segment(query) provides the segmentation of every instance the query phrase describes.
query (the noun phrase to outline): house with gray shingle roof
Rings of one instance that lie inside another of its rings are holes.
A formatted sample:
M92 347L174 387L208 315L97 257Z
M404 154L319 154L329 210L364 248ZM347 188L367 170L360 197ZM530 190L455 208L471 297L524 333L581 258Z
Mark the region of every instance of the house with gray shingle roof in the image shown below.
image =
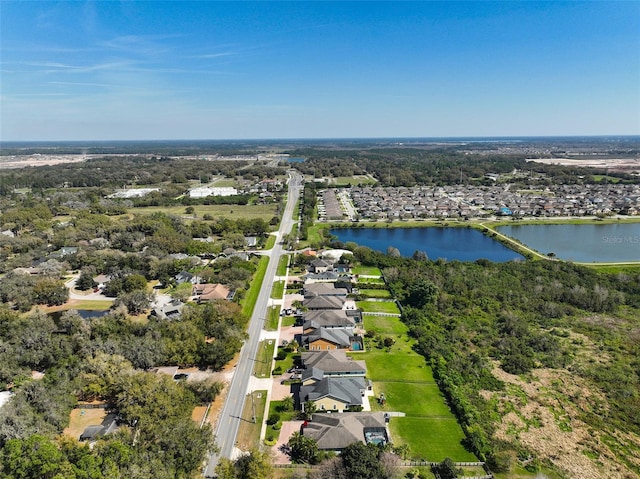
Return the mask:
M390 442L390 435L386 425L388 417L383 412L371 413L351 413L347 412L340 414L313 414L311 420L302 426L302 435L316 441L319 449L331 451L340 452L348 446L356 442L369 443L384 445Z

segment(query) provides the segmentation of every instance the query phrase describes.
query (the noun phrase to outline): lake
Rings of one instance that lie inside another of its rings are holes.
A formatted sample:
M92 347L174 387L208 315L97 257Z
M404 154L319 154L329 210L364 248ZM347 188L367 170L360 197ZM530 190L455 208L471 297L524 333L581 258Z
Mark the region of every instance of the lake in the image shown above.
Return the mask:
M501 233L516 239L543 254L554 253L556 257L565 260L579 262L617 262L640 261L640 223L619 223L615 224L582 224L574 225L570 224L556 225L515 225L503 226L495 228Z
M495 262L523 259L523 256L498 242L486 236L476 229L461 227L419 227L415 228L356 228L332 229L331 234L336 236L342 243L353 242L385 253L390 245L397 248L404 257L411 257L416 250L425 251L429 259L434 260L440 258L448 260L473 261L483 258Z

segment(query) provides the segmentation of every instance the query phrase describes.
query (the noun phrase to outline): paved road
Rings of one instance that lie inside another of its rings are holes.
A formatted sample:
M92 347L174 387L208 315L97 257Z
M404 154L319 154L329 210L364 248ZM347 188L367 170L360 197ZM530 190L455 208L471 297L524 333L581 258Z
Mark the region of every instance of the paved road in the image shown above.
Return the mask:
M241 418L245 397L247 393L259 342L260 332L263 327L273 283L279 260L283 253L282 246L282 239L284 235L290 232L294 221L292 215L303 185L303 178L298 172L290 171L288 199L279 230L274 248L269 253L270 259L265 275L263 285L258 297L248 328L249 339L245 343L241 351L234 375L230 385L226 400L219 419L216 434L217 445L219 449L218 453L210 455L204 474L207 478L214 477L214 471L220 457L233 458L237 452L234 448L239 426L242 420L251 420L251 418Z

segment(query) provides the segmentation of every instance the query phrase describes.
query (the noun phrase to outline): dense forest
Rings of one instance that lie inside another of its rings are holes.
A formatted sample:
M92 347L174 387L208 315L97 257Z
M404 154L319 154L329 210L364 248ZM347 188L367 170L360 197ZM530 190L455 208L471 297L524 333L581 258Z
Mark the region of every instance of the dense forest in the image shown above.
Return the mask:
M510 181L536 185L588 183L602 181L599 175L607 175L619 181L638 183L640 178L623 173L609 172L602 170L541 164L526 161L527 156L523 154L499 155L489 155L469 154L442 149L421 149L403 148L331 150L312 149L308 148L294 151L293 155L306 157L307 161L295 166L301 171L316 178L361 175L367 173L371 174L384 186L446 185L461 184L492 184L492 180L485 178L485 174L505 174L519 169L523 174L515 177Z
M382 254L363 247L349 245L358 261L382 268L387 282L403 307L402 317L415 341L415 349L425 357L449 403L464 429L468 447L496 471L506 471L522 460L535 470L536 464L558 462L557 467L562 470L561 451L554 458L526 434L544 434L541 416L527 416L525 405L539 401L540 411L553 410L559 431L585 430L590 439L581 445L587 458L608 458L640 475L640 321L640 273L636 270L610 274L559 261L534 261L494 263L482 259L472 263L404 259ZM547 393L529 398L524 391L528 384L540 384L539 376L552 378L546 385ZM504 422L509 413L519 415L520 429Z

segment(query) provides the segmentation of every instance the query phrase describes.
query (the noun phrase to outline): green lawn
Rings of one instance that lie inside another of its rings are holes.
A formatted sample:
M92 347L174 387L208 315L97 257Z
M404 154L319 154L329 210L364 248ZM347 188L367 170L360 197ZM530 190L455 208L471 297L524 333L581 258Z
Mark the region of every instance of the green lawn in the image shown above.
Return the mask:
M269 407L269 413L267 417L277 414L280 418L277 424L271 425L267 425L267 429L266 431L265 438L278 438L280 433L280 429L282 422L287 421L293 420L296 416L296 412L292 410L290 411L281 411L282 407L283 401L271 401Z
M283 327L287 327L292 326L295 324L295 320L296 321L294 316L283 316L282 318L281 325Z
M283 281L278 281L274 282L272 287L271 298L276 299L282 299L284 292L285 286L285 282Z
M268 309L267 317L265 323L265 330L270 331L277 331L279 322L280 306L273 306Z
M439 462L449 457L456 462L474 462L478 459L463 447L461 443L464 437L463 431L453 416L449 419L413 417L404 417L392 418L389 424L390 430L394 444L409 444L412 456L417 459L424 459L430 461Z
M276 236L270 234L265 243L264 250L269 250L273 248L275 244L276 240Z
M378 289L359 289L359 293L363 296L373 298L379 298L386 299L391 298L391 294L388 290Z
M396 314L401 314L395 302L391 301L358 301L356 303L357 307L363 310L363 312L378 312Z
M259 259L258 267L251 282L251 285L245 296L241 302L242 306L242 311L247 317L251 317L264 279L269 260L268 256L264 256Z
M360 175L356 176L350 176L334 177L333 179L336 185L340 186L345 185L373 185L377 183L377 181L368 176L364 175Z
M294 356L299 355L299 353L288 352L286 357L282 360L276 360L274 367L274 369L280 368L283 374L289 369L293 367L294 361ZM281 347L278 347L278 352L285 350Z
M381 334L391 334L399 336L407 333L408 329L406 325L397 317L378 316L365 315L363 319L365 331L372 331Z
M275 348L275 340L266 340L260 342L254 364L254 376L261 378L267 378L271 376L271 368L273 360Z
M285 276L286 274L289 259L289 255L283 255L280 259L279 261L277 270L276 275L279 276Z
M383 279L378 277L379 278L367 278L359 277L357 280L358 285L363 285L363 287L366 287L366 284L385 284Z
M380 277L382 273L381 273L380 269L376 267L361 266L357 266L353 268L353 274L360 275L373 276Z
M398 410L404 412L409 416L420 417L434 417L450 419L453 417L451 412L445 402L445 398L440 391L436 383L413 383L405 381L400 381L396 382L380 382L374 383L375 391L378 397L380 393L384 393L387 401L384 406L379 406L375 400L372 404L372 410L391 411Z
M394 381L419 382L433 384L434 380L432 374L431 368L425 364L424 358L411 350L411 349L406 343L402 344L401 340L397 340L396 344L391 348L390 352L383 350L375 350L362 353L353 353L351 356L355 359L365 359L367 366L367 376L374 381L374 390L378 381Z
M367 376L373 381L375 396L384 393L387 403L383 406L379 405L375 399L371 400L371 406L373 411L396 411L405 413L406 417L395 417L390 420L391 440L395 445L408 444L413 458L434 461L441 461L447 457L459 462L476 460L475 456L464 448L461 443L464 437L464 433L449 408L433 377L432 370L426 363L424 358L412 349L413 341L407 335L407 327L397 317L386 317L364 316L364 324L366 331L373 331L381 335L393 337L396 341L389 349L371 349L361 353L350 353L352 358L365 360L367 367Z

